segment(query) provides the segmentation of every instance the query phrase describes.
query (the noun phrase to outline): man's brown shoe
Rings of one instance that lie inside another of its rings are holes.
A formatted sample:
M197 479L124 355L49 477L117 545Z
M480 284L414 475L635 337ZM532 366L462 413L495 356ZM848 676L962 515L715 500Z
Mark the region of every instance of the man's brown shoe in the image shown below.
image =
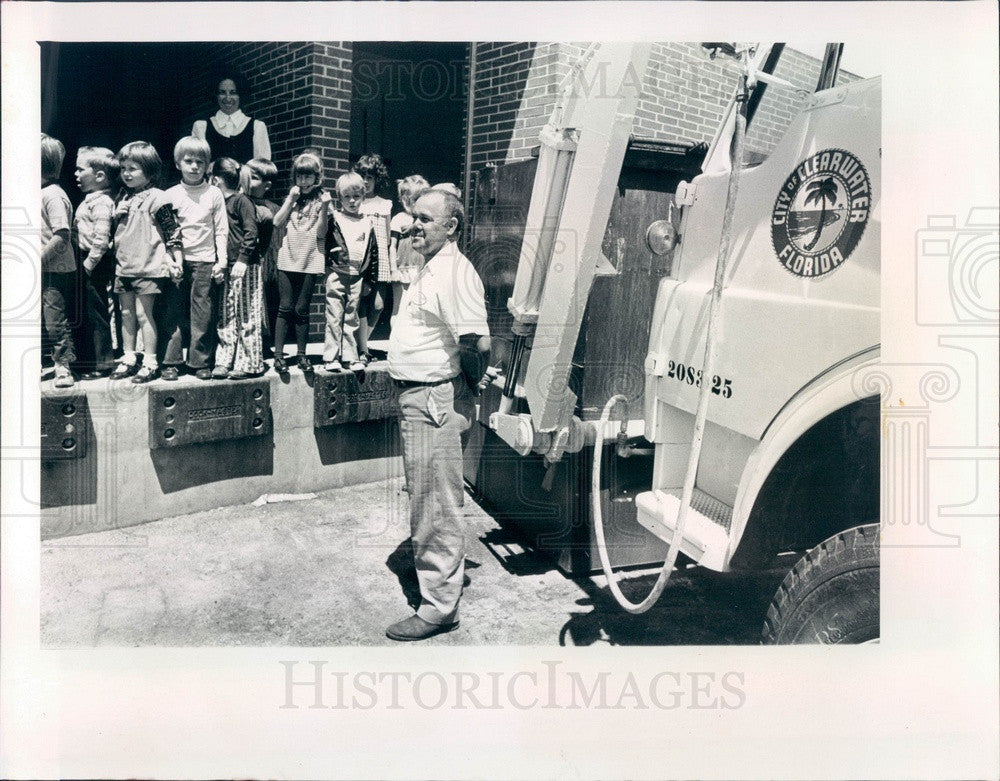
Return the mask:
M386 631L386 637L398 641L417 641L427 639L436 635L449 632L459 627L459 621L443 624L434 624L426 621L416 614L390 626Z

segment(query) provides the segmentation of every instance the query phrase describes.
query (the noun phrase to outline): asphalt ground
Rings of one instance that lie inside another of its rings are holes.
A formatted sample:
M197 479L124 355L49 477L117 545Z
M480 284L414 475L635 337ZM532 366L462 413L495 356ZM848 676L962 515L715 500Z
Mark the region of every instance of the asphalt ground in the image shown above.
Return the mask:
M41 641L46 648L85 648L103 646L349 646L396 645L383 634L387 625L410 614L419 597L409 546L406 496L400 479L329 490L304 500L224 507L127 528L44 541L41 553ZM769 600L791 564L751 575L715 573L695 567L676 570L658 603L649 612L633 617L613 601L602 575L570 578L548 560L525 547L516 528L503 526L468 496L464 512L467 520L466 584L458 630L421 642L438 645L624 645L757 644ZM656 580L655 568L628 572L622 589L634 600L641 599Z

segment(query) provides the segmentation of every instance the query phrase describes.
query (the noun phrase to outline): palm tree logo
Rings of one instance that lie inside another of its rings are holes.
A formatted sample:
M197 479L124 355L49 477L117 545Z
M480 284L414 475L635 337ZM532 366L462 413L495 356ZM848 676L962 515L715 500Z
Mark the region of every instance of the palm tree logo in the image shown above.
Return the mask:
M807 251L812 250L817 244L826 222L827 212L827 203L833 205L836 201L838 193L838 188L835 178L827 177L811 182L807 187L807 194L804 200L805 207L817 202L820 206L820 212L812 239L802 248Z

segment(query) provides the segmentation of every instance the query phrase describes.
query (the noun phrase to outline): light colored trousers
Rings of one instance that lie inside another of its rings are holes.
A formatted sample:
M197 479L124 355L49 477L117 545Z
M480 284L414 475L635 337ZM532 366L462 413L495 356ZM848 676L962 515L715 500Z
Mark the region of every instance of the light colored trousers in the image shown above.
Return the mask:
M464 504L463 463L461 435L470 425L473 406L471 393L463 378L459 376L448 382L434 386L420 386L401 390L399 398L401 411L400 428L402 438L404 469L408 488L412 546L421 596L417 615L430 623L443 624L457 620L464 575L465 527L461 510Z
M323 357L324 362L339 360L349 362L358 360L357 331L360 326L359 303L363 283L362 276L333 271L326 278L326 290L325 335Z

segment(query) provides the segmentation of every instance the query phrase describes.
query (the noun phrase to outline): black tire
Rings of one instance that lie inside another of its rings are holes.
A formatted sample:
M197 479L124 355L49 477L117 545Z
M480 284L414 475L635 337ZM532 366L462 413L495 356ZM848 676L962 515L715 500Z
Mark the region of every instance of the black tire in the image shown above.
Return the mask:
M808 552L787 575L778 589L768 611L763 631L763 643L768 644L856 644L879 639L880 624L879 575L879 524L851 528L832 536Z

